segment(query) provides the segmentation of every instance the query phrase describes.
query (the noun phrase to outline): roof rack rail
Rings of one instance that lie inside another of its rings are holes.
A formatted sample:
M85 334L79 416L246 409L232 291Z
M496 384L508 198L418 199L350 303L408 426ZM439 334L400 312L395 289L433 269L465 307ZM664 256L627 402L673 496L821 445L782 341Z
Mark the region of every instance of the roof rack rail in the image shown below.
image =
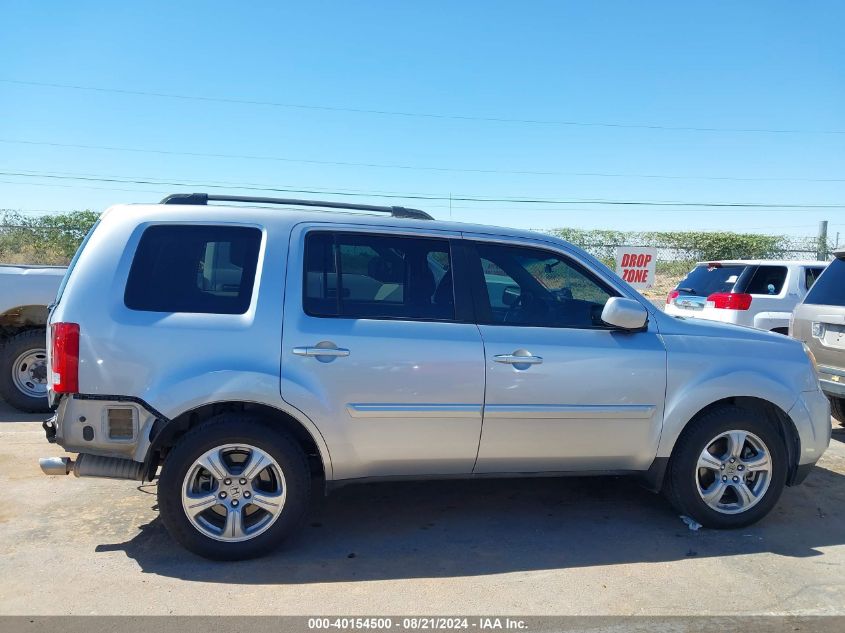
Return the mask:
M421 210L397 206L380 206L340 202L282 198L208 194L204 193L178 193L169 195L161 200L161 204L206 205L211 201L230 202L246 202L251 203L308 206L337 209L345 209L389 213L392 217L428 220L434 220L432 216Z

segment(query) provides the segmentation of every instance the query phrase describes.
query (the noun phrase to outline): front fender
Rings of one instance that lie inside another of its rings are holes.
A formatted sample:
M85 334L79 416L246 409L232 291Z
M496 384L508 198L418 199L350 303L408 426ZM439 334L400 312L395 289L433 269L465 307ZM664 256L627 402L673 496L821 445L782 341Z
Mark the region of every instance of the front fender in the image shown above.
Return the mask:
M739 397L748 397L757 398L772 403L785 413L791 410L798 398L798 394L786 391L783 384L764 376L749 372L737 372L726 376L713 377L686 386L675 393L671 398L667 399L663 430L658 447L658 457L669 457L679 436L689 422L701 411L709 405L722 400ZM742 384L742 390L738 391L737 384Z
M668 377L663 429L658 448L657 457L669 457L679 436L688 423L705 407L721 400L738 397L749 397L767 401L785 413L793 408L803 389L808 371L808 362L798 345L783 344L773 335L765 335L770 344L738 338L727 340L716 337L665 336L668 353ZM782 343L791 343L783 337Z

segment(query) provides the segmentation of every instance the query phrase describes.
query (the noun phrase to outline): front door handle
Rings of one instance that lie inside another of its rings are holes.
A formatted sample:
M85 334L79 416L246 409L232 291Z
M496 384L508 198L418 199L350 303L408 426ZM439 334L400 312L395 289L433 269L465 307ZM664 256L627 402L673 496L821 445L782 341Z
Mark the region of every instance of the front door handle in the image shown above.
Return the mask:
M350 355L350 350L343 348L306 347L294 347L292 353L299 356L314 357L346 357Z
M543 363L543 357L527 354L521 354L516 353L510 354L495 355L493 358L495 362L516 365L522 364L527 365L534 365Z

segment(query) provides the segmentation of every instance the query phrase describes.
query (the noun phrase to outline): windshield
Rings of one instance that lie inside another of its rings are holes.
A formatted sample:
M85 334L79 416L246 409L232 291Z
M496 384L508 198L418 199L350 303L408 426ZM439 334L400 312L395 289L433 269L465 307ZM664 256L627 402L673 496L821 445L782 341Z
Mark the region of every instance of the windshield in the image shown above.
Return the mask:
M746 268L742 265L734 265L710 267L705 264L697 266L682 280L676 288L680 295L689 295L705 297L717 292L731 292L740 275Z
M805 304L845 306L845 259L836 259L830 264L822 275L814 283L805 300Z

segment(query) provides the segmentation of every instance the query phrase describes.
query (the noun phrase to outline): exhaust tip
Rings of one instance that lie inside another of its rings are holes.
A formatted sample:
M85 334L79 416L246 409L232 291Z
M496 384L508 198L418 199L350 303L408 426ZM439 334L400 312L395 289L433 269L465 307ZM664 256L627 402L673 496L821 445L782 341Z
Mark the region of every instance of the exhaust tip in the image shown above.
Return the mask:
M39 458L39 465L42 471L46 475L54 476L63 475L68 475L71 471L73 467L73 463L71 459L67 457L51 457L47 458Z

